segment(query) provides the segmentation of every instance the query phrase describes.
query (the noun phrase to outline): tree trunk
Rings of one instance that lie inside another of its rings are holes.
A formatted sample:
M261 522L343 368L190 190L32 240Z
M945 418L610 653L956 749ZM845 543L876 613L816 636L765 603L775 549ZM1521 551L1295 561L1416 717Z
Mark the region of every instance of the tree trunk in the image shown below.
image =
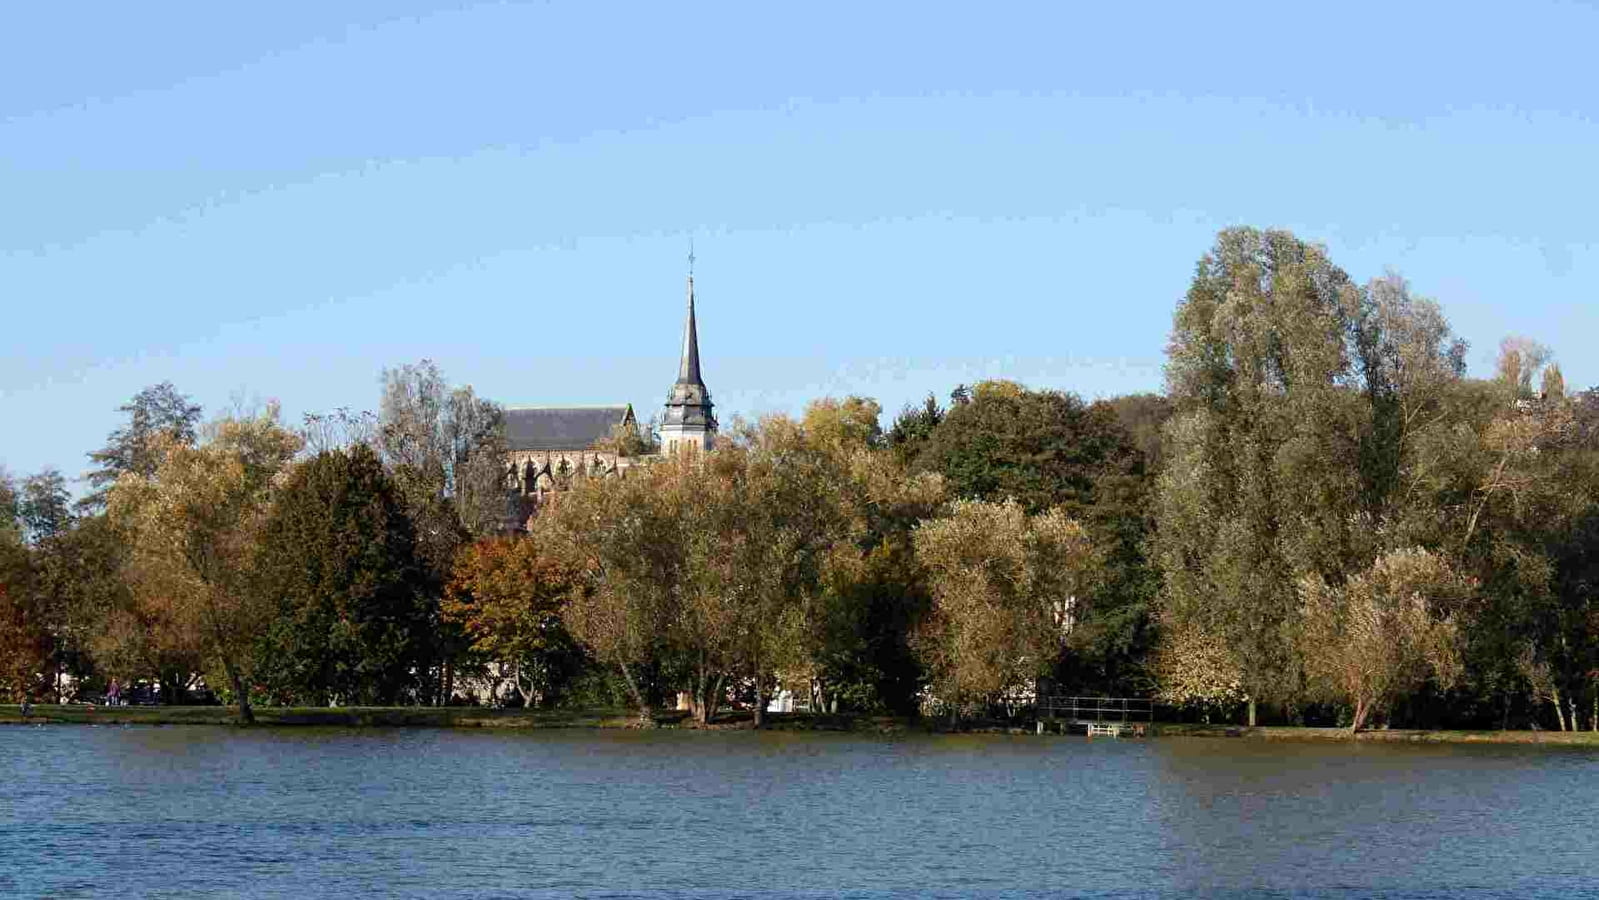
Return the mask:
M1253 728L1257 726L1257 711L1255 699L1251 698L1247 700L1247 721L1248 727Z
M537 695L532 686L531 682L525 681L522 675L522 663L515 663L513 683L523 703L523 710L531 710L537 705Z
M1562 702L1558 686L1551 689L1551 700L1556 712L1560 730L1564 732L1568 730Z
M640 691L626 663L618 658L617 662L621 672L638 708L640 720L646 727L652 727L655 723L650 706Z
M705 722L709 723L719 710L724 683L724 675L718 674L712 684L711 690L704 699L705 715Z
M236 702L239 712L240 720L242 725L255 725L255 719L251 705L240 674L230 657L224 654L223 658L224 666L235 694Z
M1365 699L1356 699L1352 723L1350 731L1352 737L1360 731L1365 723L1370 711L1370 705Z
M764 682L760 666L757 664L755 672L755 701L753 713L753 727L758 730L764 726L765 698Z

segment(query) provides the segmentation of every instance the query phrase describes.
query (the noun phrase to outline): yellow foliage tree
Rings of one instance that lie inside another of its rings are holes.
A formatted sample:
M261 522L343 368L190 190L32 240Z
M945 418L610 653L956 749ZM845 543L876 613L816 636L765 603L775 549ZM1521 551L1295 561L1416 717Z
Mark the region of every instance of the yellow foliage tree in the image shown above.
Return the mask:
M915 532L916 553L927 570L933 597L933 609L917 635L917 644L932 679L933 694L956 714L961 706L1030 688L1038 677L1048 673L1064 649L1074 600L1091 553L1086 529L1056 509L1030 517L1014 499L1000 503L956 500L947 516L923 523Z
M207 439L198 447L160 436L154 449L160 461L153 474L124 473L109 492L108 515L123 534L131 550L127 575L140 620L161 625L163 642L190 647L226 676L243 722L253 723L247 668L250 648L261 632L266 611L253 601L248 585L255 542L274 480L302 446L300 437L279 424L276 404L257 417L222 419L207 428Z

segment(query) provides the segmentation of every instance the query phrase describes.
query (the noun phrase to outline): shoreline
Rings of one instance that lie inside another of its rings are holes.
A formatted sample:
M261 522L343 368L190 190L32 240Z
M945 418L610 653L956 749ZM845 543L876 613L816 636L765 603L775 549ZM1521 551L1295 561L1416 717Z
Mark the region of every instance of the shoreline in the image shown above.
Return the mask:
M266 707L255 709L257 728L319 727L566 729L639 729L639 720L632 711L615 709L555 710L488 709L468 707ZM1292 726L1247 727L1156 722L1150 731L1153 738L1229 738L1258 741L1299 742L1341 741L1452 744L1538 744L1599 747L1599 733L1519 730L1495 731L1383 729L1350 734L1347 729ZM108 707L72 704L36 706L25 721L18 705L0 705L0 725L78 725L239 726L233 707L211 706L170 707L152 706ZM811 731L843 733L989 733L1029 735L1036 733L1031 721L1023 724L976 721L951 729L945 721L922 718L838 714L770 713L764 730L791 732ZM749 730L751 726L749 715L736 711L705 725L696 724L683 712L663 712L656 717L657 728L687 730Z

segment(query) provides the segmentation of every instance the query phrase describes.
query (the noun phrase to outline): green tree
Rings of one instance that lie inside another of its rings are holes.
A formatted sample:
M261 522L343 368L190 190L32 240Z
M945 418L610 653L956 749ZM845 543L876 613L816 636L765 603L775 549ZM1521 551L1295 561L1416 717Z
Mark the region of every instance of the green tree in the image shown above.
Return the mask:
M80 656L78 637L73 628L72 583L79 573L70 535L76 521L65 480L57 469L49 468L22 481L17 508L31 557L33 595L29 604L38 626L45 636L55 700L61 702L63 671L73 659Z
M1012 382L989 381L964 392L933 431L917 461L920 466L942 474L954 496L994 501L1013 497L1031 513L1057 507L1086 527L1093 538L1094 556L1080 594L1073 643L1077 650L1055 676L1059 682L1080 684L1082 690L1131 689L1142 679L1139 662L1150 640L1148 620L1160 580L1144 549L1152 524L1152 484L1142 457L1111 403L1086 404L1074 395L1056 391L1033 391Z
M1108 407L1088 405L1074 395L1056 391L1032 391L1012 382L990 381L975 385L969 401L955 404L934 431L918 461L923 468L942 474L955 495L967 498L997 500L1012 496L1031 512L1061 506L1074 516L1093 504L1095 485L1103 474L1141 472L1141 461Z
M418 674L431 659L430 608L422 593L423 581L412 525L394 488L375 453L360 443L347 449L325 451L294 467L278 490L257 544L252 587L262 607L273 611L256 647L256 678L276 701L387 705L416 696Z
M87 509L103 508L110 487L122 474L128 473L147 478L152 476L162 460L164 446L172 444L194 444L201 417L201 407L182 394L168 381L142 389L118 411L128 415L128 422L111 433L105 447L88 454L95 467L86 475L93 490L81 501Z
M71 503L71 496L60 470L48 468L24 480L21 486L18 509L27 539L36 544L60 534L71 527L75 518Z
M1118 422L1127 434L1131 443L1141 454L1146 472L1151 473L1160 471L1162 458L1161 447L1163 430L1172 412L1172 404L1165 396L1151 393L1140 393L1109 398L1105 403L1115 414Z
M908 463L919 455L937 427L943 420L945 412L933 394L929 393L920 407L907 404L896 417L884 439L889 448L893 450L902 463Z
M1167 392L1176 410L1167 428L1158 503L1156 545L1163 576L1163 622L1173 634L1199 633L1192 647L1226 646L1227 662L1210 680L1224 685L1234 673L1240 678L1253 725L1256 700L1289 700L1299 695L1303 680L1290 636L1298 611L1295 584L1306 573L1334 582L1370 555L1366 478L1361 466L1363 442L1370 431L1370 407L1358 393L1363 295L1321 250L1286 233L1239 228L1221 232L1213 250L1200 261L1189 291L1176 311L1168 353Z

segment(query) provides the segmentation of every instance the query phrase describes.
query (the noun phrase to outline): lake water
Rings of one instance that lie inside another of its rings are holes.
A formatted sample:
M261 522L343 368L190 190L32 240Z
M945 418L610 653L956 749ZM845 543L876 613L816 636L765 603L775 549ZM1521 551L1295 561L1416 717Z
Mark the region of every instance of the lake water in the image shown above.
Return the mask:
M1221 739L1122 741L1062 737L903 736L591 731L273 730L57 726L0 728L0 896L328 896L857 897L1212 896L1565 897L1599 893L1599 752L1549 748L1284 744Z

